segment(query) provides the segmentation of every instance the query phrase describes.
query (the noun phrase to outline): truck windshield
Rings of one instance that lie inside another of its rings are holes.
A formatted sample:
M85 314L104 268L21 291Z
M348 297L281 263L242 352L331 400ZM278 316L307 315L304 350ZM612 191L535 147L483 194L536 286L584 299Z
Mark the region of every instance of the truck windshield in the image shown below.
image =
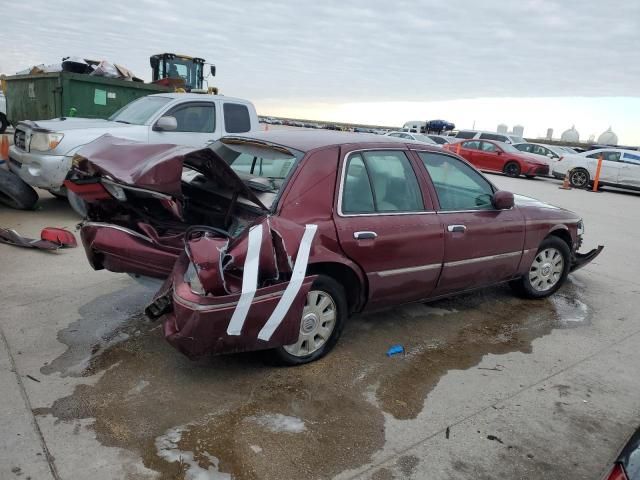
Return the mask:
M171 101L171 98L159 96L149 96L145 97L142 97L124 106L110 117L109 120L122 123L140 125L145 124L158 110Z

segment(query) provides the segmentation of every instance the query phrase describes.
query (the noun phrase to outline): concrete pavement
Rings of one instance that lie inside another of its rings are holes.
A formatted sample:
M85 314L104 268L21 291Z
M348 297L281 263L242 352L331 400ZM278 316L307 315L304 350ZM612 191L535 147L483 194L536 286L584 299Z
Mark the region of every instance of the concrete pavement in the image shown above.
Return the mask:
M501 187L572 209L583 216L586 226L585 249L604 242L606 249L593 264L571 276L571 281L553 298L538 302L516 300L504 286L452 299L355 317L350 321L335 351L318 363L297 368L275 368L265 364L261 355L247 354L190 362L165 344L158 326L143 319L139 311L153 292L124 275L91 271L81 248L51 254L0 245L0 288L2 292L0 359L0 478L125 479L170 478L337 478L344 479L553 478L598 479L625 438L640 424L640 348L638 245L640 194L559 190L556 181L512 179L493 174L489 177ZM18 212L0 207L0 225L37 237L42 226L73 226L79 220L66 204L45 194L39 212ZM383 353L392 344L404 343L408 355L388 359Z

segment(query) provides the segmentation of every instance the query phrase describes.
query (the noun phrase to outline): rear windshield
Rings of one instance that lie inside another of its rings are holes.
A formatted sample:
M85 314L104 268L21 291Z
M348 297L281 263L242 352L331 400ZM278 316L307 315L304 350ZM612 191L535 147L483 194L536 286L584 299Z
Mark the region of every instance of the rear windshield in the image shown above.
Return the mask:
M110 117L109 120L121 123L140 125L144 125L163 107L173 99L160 96L149 96L142 97L124 106Z
M228 164L249 187L259 192L278 192L297 163L302 157L304 153L282 147L237 139L226 139L211 148Z

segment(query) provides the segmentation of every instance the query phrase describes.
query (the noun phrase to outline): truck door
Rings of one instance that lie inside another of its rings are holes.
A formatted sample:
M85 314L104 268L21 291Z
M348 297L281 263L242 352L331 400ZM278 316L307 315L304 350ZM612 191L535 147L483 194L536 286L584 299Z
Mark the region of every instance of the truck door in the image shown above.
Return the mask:
M163 143L185 145L196 147L203 147L209 143L218 139L221 135L216 135L216 107L214 102L185 102L177 105L169 109L163 116L170 116L176 119L177 126L176 130L164 131L158 129L156 120L149 133L149 143Z

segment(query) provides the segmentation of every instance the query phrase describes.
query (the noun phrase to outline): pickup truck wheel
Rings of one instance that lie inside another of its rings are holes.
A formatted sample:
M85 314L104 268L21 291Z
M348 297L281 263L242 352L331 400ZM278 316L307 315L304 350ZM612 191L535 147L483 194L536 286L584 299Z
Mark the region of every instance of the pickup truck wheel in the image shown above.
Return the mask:
M39 198L37 192L29 185L16 175L10 172L0 169L0 202L12 208L23 210L30 210L34 208Z
M528 273L519 279L510 282L510 284L517 294L526 298L538 299L548 297L559 289L565 281L568 275L570 267L571 257L570 249L566 242L559 238L554 236L549 236L540 245L535 257L530 266Z
M520 167L518 163L513 161L510 161L505 165L503 169L503 173L510 177L516 177L520 176L521 171Z
M0 113L0 134L5 132L5 131L9 125L8 119L4 113Z
M308 363L319 359L331 350L337 342L343 329L347 315L347 303L343 287L331 277L320 275L314 282L308 294L301 318L299 336L296 343L277 348L273 351L276 362L287 365L298 365Z
M588 188L590 180L590 176L588 171L583 168L576 168L571 171L569 177L569 181L572 187L580 189L581 188Z

